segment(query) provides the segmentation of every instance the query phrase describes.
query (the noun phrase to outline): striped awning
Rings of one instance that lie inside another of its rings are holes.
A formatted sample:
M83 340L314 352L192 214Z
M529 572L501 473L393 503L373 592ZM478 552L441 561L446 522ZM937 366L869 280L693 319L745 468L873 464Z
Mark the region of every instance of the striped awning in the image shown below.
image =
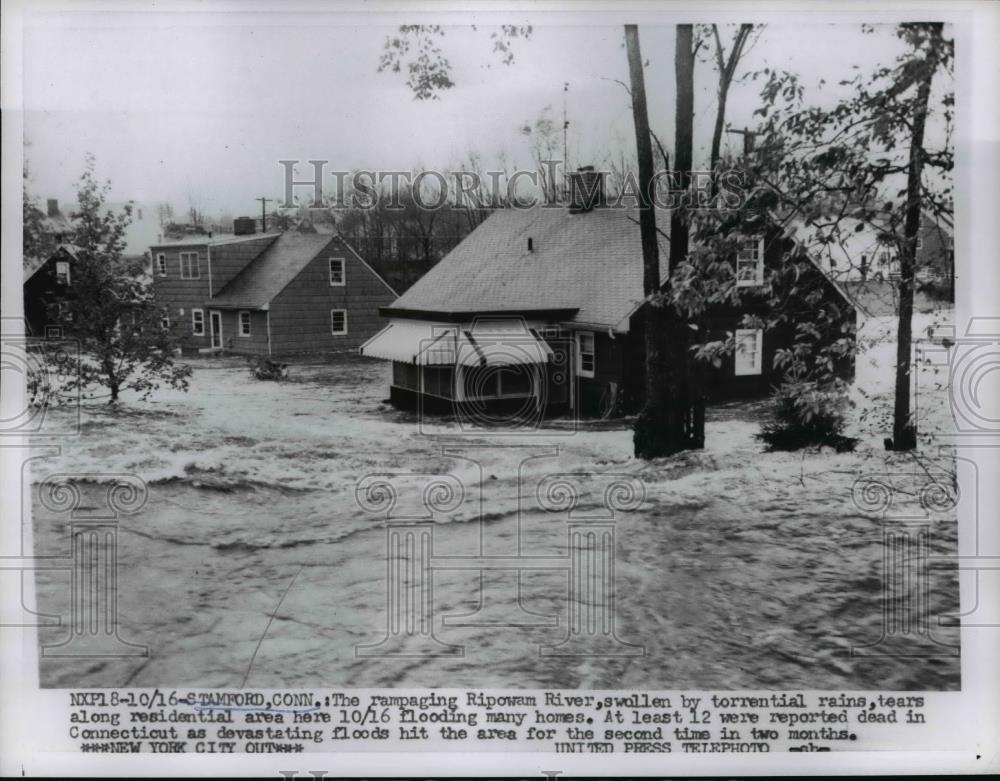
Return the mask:
M360 347L361 355L424 366L438 365L493 366L547 363L553 354L552 349L523 321L517 318L476 321L470 327L438 322L396 319Z
M376 358L420 365L454 365L455 358L456 326L427 321L405 320L394 320L385 328L362 345L360 351L362 355Z

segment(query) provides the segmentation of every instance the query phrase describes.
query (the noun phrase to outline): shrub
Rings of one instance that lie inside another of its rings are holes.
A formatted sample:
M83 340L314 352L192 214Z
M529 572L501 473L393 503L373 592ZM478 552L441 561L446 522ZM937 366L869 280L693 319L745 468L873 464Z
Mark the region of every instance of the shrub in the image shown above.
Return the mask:
M256 379L264 380L281 381L288 378L288 364L277 362L266 356L255 356L250 359L250 366L251 372Z
M772 420L764 424L757 438L766 443L769 450L797 450L805 447L826 445L835 448L837 452L852 452L858 440L842 435L846 420L846 414L849 403L844 384L838 381L822 384L812 381L797 380L784 382L774 394L774 416Z

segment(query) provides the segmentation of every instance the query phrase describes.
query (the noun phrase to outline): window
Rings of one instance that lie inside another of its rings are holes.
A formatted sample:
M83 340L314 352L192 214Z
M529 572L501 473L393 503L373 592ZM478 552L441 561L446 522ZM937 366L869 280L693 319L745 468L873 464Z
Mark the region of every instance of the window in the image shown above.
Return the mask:
M166 255L163 253L158 253L156 257L156 271L158 276L163 277L167 276L167 264Z
M345 262L343 258L329 258L329 282L330 286L345 286Z
M65 261L59 261L55 263L56 279L59 284L66 285L70 285L70 264Z
M169 331L171 325L168 311L164 308L163 314L160 321L161 329L165 331Z
M239 330L238 332L241 337L247 337L251 336L251 311L243 310L239 312Z
M421 368L423 385L422 389L423 393L445 398L452 398L454 383L454 369L450 366L425 366Z
M415 390L419 390L419 370L416 365L395 361L393 363L393 385L402 388Z
M340 309L331 310L331 333L334 335L340 335L347 334L347 314L346 310Z
M577 376L590 378L594 377L595 365L595 340L593 332L577 332Z
M536 394L536 383L533 377L535 369L529 364L512 364L507 366L474 366L466 367L463 373L464 395L466 399L494 399L531 397Z
M205 333L205 326L204 313L202 309L192 309L192 333L196 336L203 336Z
M196 279L200 278L200 260L198 252L184 252L180 254L180 275L182 279Z
M398 241L396 237L390 237L389 244L389 250L390 254L394 256L398 254Z
M923 248L923 237L922 235L918 235L916 242L916 250L922 250Z
M735 376L756 375L762 374L762 339L763 333L761 329L737 329L735 335L736 348L735 359Z
M764 282L764 239L761 235L741 240L738 248L736 272L737 280L737 287L761 286Z

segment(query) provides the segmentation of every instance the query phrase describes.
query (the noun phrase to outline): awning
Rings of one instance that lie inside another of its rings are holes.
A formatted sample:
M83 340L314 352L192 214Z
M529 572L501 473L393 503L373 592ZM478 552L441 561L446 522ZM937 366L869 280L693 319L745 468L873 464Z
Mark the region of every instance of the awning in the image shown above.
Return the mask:
M426 321L404 320L396 320L366 342L360 348L360 353L365 356L420 365L454 365L455 359L456 326Z
M501 320L477 321L468 327L427 321L407 320L395 320L360 347L361 354L370 357L419 365L443 365L488 366L547 363L554 352L535 332L519 319Z
M546 342L520 318L478 320L468 329L463 329L458 340L456 363L465 366L496 366L547 363L555 353Z

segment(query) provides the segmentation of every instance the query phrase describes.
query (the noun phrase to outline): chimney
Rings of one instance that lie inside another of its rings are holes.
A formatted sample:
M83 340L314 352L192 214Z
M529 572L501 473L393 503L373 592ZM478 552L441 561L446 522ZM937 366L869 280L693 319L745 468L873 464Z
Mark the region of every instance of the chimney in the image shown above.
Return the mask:
M256 223L254 219L249 217L243 217L235 218L233 225L235 235L250 235L256 233Z
M596 172L593 166L582 166L575 172L569 173L570 199L569 209L570 213L580 213L589 211L596 207L604 206L604 173Z
M60 214L58 204L58 199L47 199L47 217L55 217Z

